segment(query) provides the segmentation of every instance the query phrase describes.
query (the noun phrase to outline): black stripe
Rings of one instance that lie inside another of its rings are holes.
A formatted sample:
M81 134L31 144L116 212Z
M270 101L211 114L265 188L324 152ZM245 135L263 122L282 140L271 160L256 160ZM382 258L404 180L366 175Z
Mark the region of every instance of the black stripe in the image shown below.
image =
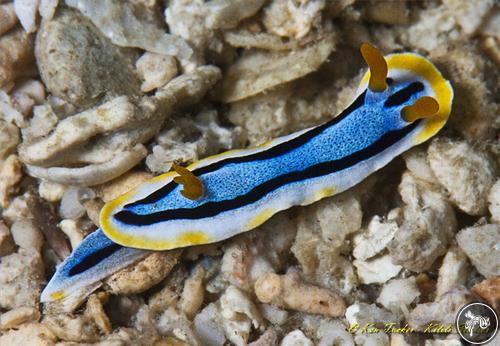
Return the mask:
M391 107L400 105L410 99L412 95L423 90L425 86L420 82L413 82L413 83L389 96L385 102L383 107Z
M81 273L96 265L123 247L117 244L112 244L90 254L85 257L77 264L68 271L69 276L73 276Z
M216 202L209 202L192 209L188 208L182 208L162 211L144 215L139 215L127 210L123 210L114 215L117 220L127 224L138 225L148 225L164 221L179 219L199 219L214 216L225 211L239 208L253 203L260 199L267 194L287 184L322 176L348 168L381 152L397 142L407 135L417 126L420 121L417 121L404 128L387 133L374 143L363 149L341 159L324 162L312 166L302 171L293 172L282 175L272 179L254 188L246 194L233 199Z
M281 143L267 150L244 156L225 159L206 166L193 170L193 174L199 176L217 170L226 165L236 163L264 160L282 155L295 149L303 145L326 129L338 123L364 104L366 90L347 108L335 118L325 123L306 132L301 135L286 142ZM172 182L153 192L145 198L126 205L122 208L130 208L138 205L155 203L161 199L177 187L178 183Z

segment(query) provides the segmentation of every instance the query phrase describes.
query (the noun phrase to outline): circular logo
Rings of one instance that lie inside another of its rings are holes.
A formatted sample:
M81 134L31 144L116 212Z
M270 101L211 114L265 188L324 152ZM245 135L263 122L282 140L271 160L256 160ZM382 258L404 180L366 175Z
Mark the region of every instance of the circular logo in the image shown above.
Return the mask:
M475 302L466 305L459 310L456 320L456 327L458 332L463 339L469 343L478 345L487 343L494 338L498 330L499 322L498 317L494 309L490 306L484 303Z

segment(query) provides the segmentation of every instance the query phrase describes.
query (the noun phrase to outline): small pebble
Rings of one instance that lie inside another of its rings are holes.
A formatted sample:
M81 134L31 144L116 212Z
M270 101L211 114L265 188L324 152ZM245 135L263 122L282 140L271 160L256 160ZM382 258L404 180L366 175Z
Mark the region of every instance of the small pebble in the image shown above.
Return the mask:
M33 249L40 253L44 242L44 238L41 232L37 227L35 223L32 219L20 219L13 223L11 227L11 232L15 243L20 247L26 249Z
M456 235L457 243L467 256L478 271L487 278L500 275L500 224L485 224L487 225L470 227L462 230Z

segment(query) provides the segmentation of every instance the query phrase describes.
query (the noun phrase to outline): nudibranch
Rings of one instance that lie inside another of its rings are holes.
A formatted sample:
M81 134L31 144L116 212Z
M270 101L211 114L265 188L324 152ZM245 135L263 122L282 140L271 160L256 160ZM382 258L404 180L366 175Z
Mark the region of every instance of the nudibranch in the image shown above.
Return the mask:
M275 139L258 147L230 151L195 162L186 168L174 166L174 171L155 177L105 205L100 214L100 229L88 236L59 267L42 294L41 301L50 301L66 297L72 290L91 285L122 268L145 256L149 250L165 250L220 241L257 227L277 212L299 205L306 205L341 192L355 185L408 149L425 141L437 133L445 125L451 110L453 91L450 84L429 60L415 53L401 53L384 56L370 44L363 44L360 51L369 67L361 82L354 102L336 117L326 123Z

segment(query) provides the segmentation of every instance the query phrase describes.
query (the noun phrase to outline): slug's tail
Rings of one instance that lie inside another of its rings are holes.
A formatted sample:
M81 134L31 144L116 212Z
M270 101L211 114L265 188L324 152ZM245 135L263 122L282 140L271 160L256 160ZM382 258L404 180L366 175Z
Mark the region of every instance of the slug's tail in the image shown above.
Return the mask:
M77 248L57 268L56 272L51 279L41 294L41 302L47 302L62 299L68 296L77 289L92 285L119 270L146 256L150 251L123 247L113 242L105 236L101 229L97 229L96 231L87 236Z

